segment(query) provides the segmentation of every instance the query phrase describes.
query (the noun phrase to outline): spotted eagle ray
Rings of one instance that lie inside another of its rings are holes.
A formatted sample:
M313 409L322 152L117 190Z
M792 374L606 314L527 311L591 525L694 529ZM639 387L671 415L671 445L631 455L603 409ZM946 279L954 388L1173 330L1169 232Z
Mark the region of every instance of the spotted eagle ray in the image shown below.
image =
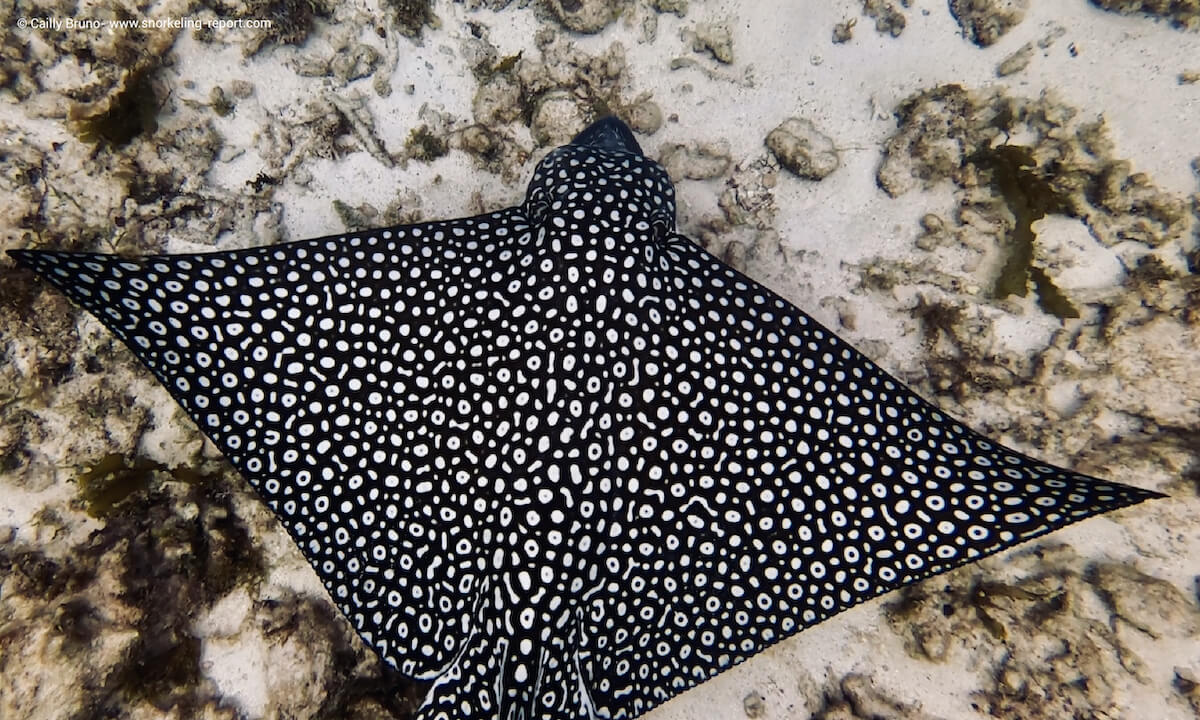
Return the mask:
M984 438L933 407L803 312L675 232L674 188L663 167L645 157L627 125L608 117L544 157L521 205L493 213L234 251L142 257L23 250L10 253L100 320L146 365L273 510L362 639L400 673L433 682L417 718L632 718L782 640L854 605L1094 515L1160 495L1050 466Z

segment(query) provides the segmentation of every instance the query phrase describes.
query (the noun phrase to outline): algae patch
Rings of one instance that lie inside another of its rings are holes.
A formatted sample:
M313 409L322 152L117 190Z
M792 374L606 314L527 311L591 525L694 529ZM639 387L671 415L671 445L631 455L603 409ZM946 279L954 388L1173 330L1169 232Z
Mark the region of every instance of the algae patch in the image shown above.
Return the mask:
M91 517L100 518L107 516L114 507L136 492L149 489L154 471L166 470L165 466L144 458L127 459L123 454L112 453L102 458L93 466L78 477L79 493L86 506L86 511Z
M79 479L89 514L103 518L103 525L58 558L16 543L0 545L0 575L6 602L6 629L29 640L19 644L2 643L0 666L7 676L13 667L72 669L76 693L62 698L58 717L70 718L127 716L173 709L185 716L207 716L202 709L221 704L202 677L200 640L193 628L195 617L236 586L252 586L266 573L262 554L251 540L250 528L237 512L227 471L168 467L145 458L107 455ZM32 678L15 683L6 708L27 707L38 696L29 694ZM43 676L36 686L53 688L61 679Z
M324 0L245 0L241 8L232 15L240 19L268 20L269 24L254 33L247 40L242 53L248 57L254 55L264 48L272 44L303 46L314 29L316 17L327 18L332 13Z
M448 152L447 142L433 133L427 126L423 125L412 130L405 144L405 148L410 157L427 162L445 156Z
M1155 187L1146 174L1133 172L1130 162L1117 158L1102 119L1091 121L1079 118L1080 112L1048 95L1034 100L1010 96L1000 90L971 91L954 84L924 90L903 101L896 111L898 130L885 144L883 161L877 172L877 183L894 198L918 186L929 189L945 179L954 184L959 201L952 225L939 243L959 246L981 259L1001 251L998 274L981 281L995 298L1024 295L1032 284L1041 310L1059 319L1080 317L1084 309L1060 289L1063 262L1057 238L1037 239L1034 222L1051 214L1079 219L1099 245L1109 248L1134 240L1149 249L1184 240L1190 225L1184 201ZM972 260L963 267L991 276L991 261ZM1020 144L1011 143L1013 138L1024 138Z
M1069 201L1036 173L1037 164L1030 148L1016 145L1003 145L982 150L967 160L990 173L990 184L1001 195L1015 219L1015 225L1008 240L1007 257L993 287L994 296L1001 299L1014 295L1025 297L1031 280L1037 294L1039 306L1046 312L1062 319L1080 317L1080 313L1061 292L1043 269L1034 265L1034 245L1037 237L1032 224L1049 214L1069 214Z
M1034 99L1013 95L1002 89L970 90L957 85L940 85L916 93L896 106L897 131L886 141L876 180L892 198L918 188L947 193L951 210L921 219L924 230L912 240L919 252L904 260L877 256L858 266L861 290L905 314L913 356L898 369L899 377L947 401L946 410L975 418L986 432L1008 435L1098 477L1136 474L1169 482L1196 464L1195 445L1173 439L1162 428L1195 426L1199 414L1193 361L1200 338L1194 322L1199 286L1184 264L1196 243L1195 200L1163 190L1120 155L1102 120L1061 101L1050 91ZM1035 295L1022 303L1010 298L1024 287ZM1081 319L1063 323L1076 311Z
M86 142L101 143L116 147L125 146L138 136L152 133L158 128L156 117L160 105L158 97L148 72L140 71L127 76L121 89L112 95L102 109L74 108L71 113L78 136Z
M1065 545L1041 544L1008 555L985 560L981 565L957 569L936 580L905 588L883 608L889 626L902 640L912 657L943 663L965 654L977 665L982 685L972 696L981 711L993 717L1049 718L1106 716L1116 713L1120 695L1129 691L1130 676L1142 662L1134 648L1145 646L1132 638L1135 633L1153 641L1165 637L1184 641L1196 637L1200 615L1192 600L1169 583L1125 564L1090 562Z
M1165 20L1177 29L1196 30L1200 29L1200 0L1090 0L1091 4L1104 10L1124 15L1141 14Z
M395 14L391 16L394 26L400 34L411 39L419 39L425 26L436 28L440 24L432 9L432 0L385 0L384 8L390 10Z

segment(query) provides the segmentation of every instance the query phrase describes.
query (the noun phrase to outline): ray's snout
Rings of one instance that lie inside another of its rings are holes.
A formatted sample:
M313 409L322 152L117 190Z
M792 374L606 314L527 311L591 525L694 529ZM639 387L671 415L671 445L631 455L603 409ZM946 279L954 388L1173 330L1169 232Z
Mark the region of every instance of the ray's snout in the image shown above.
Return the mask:
M610 151L620 151L642 156L642 151L629 127L622 121L613 115L597 121L581 132L572 140L571 144L577 146L583 146Z

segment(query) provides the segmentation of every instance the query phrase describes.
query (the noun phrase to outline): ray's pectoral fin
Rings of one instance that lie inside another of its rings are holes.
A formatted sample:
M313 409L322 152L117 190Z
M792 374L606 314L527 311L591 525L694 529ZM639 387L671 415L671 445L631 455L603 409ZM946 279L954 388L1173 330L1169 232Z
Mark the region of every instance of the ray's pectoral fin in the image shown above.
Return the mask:
M303 387L316 379L297 376L308 371L297 364L291 374L287 368L313 341L317 329L286 318L298 305L318 303L325 296L318 283L299 281L285 292L278 292L280 283L297 279L295 269L273 258L271 247L218 253L130 258L102 254L35 251L9 251L19 263L32 269L99 320L130 349L261 493L261 475L278 461L273 451L288 420L274 410L296 406L305 393Z

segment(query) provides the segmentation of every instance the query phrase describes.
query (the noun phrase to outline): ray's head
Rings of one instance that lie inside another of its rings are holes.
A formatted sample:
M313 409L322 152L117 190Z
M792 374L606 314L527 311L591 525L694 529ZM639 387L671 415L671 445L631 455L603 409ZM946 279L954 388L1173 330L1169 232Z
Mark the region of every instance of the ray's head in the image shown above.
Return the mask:
M607 117L594 123L574 138L571 143L553 150L541 161L529 185L524 207L532 223L552 229L587 234L590 228L623 231L654 230L665 234L675 230L675 200L673 184L664 168L644 155L628 126L616 117Z

